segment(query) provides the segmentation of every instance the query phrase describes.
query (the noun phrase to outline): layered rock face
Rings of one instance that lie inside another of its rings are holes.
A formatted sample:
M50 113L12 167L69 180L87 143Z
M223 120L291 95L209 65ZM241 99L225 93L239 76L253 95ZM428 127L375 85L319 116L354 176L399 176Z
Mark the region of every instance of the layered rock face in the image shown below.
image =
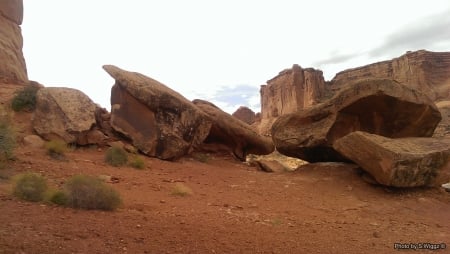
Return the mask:
M378 183L389 186L400 187L437 186L450 181L450 139L426 138L408 138L392 139L372 134L356 131L336 141L333 146L336 150L359 165L374 177Z
M256 114L252 110L247 107L243 106L240 107L231 115L238 119L250 125L254 123L256 118Z
M343 157L333 149L332 144L341 137L358 130L393 138L408 137L430 137L441 119L441 115L435 104L424 94L394 81L386 79L363 80L347 87L330 100L307 109L293 113L280 116L272 126L272 138L278 151L283 154L311 162L332 161L346 161Z
M20 26L22 24L23 14L23 4L22 0L2 0L0 3L0 80L4 82L19 83L27 83L28 81L26 65L22 50L23 44L23 39Z
M409 52L397 58L387 61L380 62L356 68L343 71L339 73L332 79L331 84L332 90L337 90L346 85L355 81L370 78L386 78L395 80L401 84L405 84L424 93L435 101L446 100L450 99L450 52L432 52L424 50Z
M178 93L161 83L155 80L138 73L126 71L111 65L102 66L107 73L111 75L116 81L111 92L111 100L112 110L110 120L111 125L114 130L126 136L132 140L134 146L146 155L167 160L174 160L190 152L195 147L202 143L209 133L211 127L211 123L208 117L202 112L191 102Z
M261 116L260 133L267 134L270 130L271 125L276 118L282 115L295 112L308 107L317 103L325 91L325 83L322 71L310 68L304 69L298 65L294 65L291 69L284 70L271 80L267 81L267 85L262 85L260 90L261 98Z
M193 103L211 119L212 123L211 129L208 136L204 142L208 144L222 144L228 147L237 158L242 161L245 161L247 155L252 154L263 155L268 154L274 151L274 147L270 138L261 136L257 133L247 124L237 119L220 109L212 103L202 100L194 100Z

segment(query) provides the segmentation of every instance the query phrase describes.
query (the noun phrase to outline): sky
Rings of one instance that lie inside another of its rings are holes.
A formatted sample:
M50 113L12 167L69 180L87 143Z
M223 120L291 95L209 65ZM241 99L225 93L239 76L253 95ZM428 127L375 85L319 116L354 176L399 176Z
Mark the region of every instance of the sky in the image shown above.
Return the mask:
M22 26L24 41L24 51L29 79L37 81L46 86L72 87L81 90L95 102L110 110L110 90L115 81L101 68L106 64L112 64L126 70L138 72L155 79L175 90L190 100L197 99L209 100L231 114L241 105L248 106L256 112L260 111L260 86L283 70L297 64L322 70L326 80L331 80L336 73L343 70L397 57L409 51L424 49L432 51L450 51L450 2L446 0L419 1L415 0L339 0L271 0L188 0L24 0L24 20Z

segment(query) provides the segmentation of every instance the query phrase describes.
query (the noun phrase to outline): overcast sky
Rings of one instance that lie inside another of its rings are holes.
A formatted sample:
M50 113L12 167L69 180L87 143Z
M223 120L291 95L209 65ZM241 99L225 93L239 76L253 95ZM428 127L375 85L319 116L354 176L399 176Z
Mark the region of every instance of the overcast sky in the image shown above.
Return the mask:
M284 69L296 63L303 67L314 67L323 71L328 81L339 71L399 56L410 50L450 51L450 2L446 0L419 1L413 0L379 0L375 1L347 0L311 0L307 1L295 0L258 1L248 0L160 0L24 0L24 21L22 27L24 39L24 52L27 64L29 78L48 86L63 86L76 88L84 92L96 102L109 109L110 88L115 82L101 67L105 64L112 64L127 70L139 72L158 80L191 100L197 98L209 100L231 113L241 105L246 105L259 112L259 87Z

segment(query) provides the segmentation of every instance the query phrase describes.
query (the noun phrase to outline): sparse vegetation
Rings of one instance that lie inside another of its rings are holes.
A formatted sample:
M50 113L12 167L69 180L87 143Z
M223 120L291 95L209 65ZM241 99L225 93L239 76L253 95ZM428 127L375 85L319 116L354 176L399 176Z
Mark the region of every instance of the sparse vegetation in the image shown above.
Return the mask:
M121 203L121 199L119 193L114 189L103 182L99 179L95 177L83 175L77 175L68 180L65 186L64 190L67 196L67 205L74 208L88 209L111 210L115 210Z
M176 183L172 190L171 194L175 196L182 196L180 197L188 196L193 194L193 191L187 186L181 183Z
M38 202L43 200L48 187L45 178L40 175L33 173L26 173L16 176L15 179L13 189L13 195L14 195L24 200Z
M193 156L194 159L198 161L203 163L207 163L210 159L210 158L209 154L203 153L195 153Z
M48 192L47 197L47 201L54 204L62 206L66 206L68 202L68 198L66 193L64 191L58 190L52 190Z
M7 161L12 159L13 157L13 151L15 147L16 144L15 139L15 135L13 130L11 127L11 122L9 119L8 115L1 110L0 115L0 169L2 168Z
M61 159L65 158L65 153L67 152L68 148L67 144L64 141L60 140L51 140L45 144L45 147L47 151L47 154L56 159Z
M30 85L28 85L18 92L12 100L11 105L12 109L17 112L18 111L32 111L35 109L36 105L36 94L39 89L38 87Z
M122 166L127 164L128 160L128 156L126 151L122 148L117 146L113 146L106 151L105 160L108 164L113 166L116 167Z
M145 162L141 157L136 155L137 156L133 156L132 160L130 162L130 166L137 169L144 169L145 167Z

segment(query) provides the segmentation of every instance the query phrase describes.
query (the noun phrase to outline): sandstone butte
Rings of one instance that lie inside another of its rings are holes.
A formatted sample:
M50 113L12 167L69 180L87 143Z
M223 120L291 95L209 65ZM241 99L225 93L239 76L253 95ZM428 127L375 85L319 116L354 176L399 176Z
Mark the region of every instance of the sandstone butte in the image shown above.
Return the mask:
M269 134L271 125L277 117L310 107L329 98L343 87L350 83L371 78L391 79L420 91L436 102L450 100L450 52L432 52L423 50L413 52L409 52L397 58L391 60L379 62L339 72L331 81L325 81L321 71L310 68L304 69L297 65L281 72L275 77L269 80L266 85L262 85L260 90L261 98L261 120L259 124L258 129L261 134Z
M27 83L28 79L26 65L22 50L23 46L23 39L20 26L22 24L23 16L23 4L22 0L2 0L0 3L0 75L0 81L23 84Z

